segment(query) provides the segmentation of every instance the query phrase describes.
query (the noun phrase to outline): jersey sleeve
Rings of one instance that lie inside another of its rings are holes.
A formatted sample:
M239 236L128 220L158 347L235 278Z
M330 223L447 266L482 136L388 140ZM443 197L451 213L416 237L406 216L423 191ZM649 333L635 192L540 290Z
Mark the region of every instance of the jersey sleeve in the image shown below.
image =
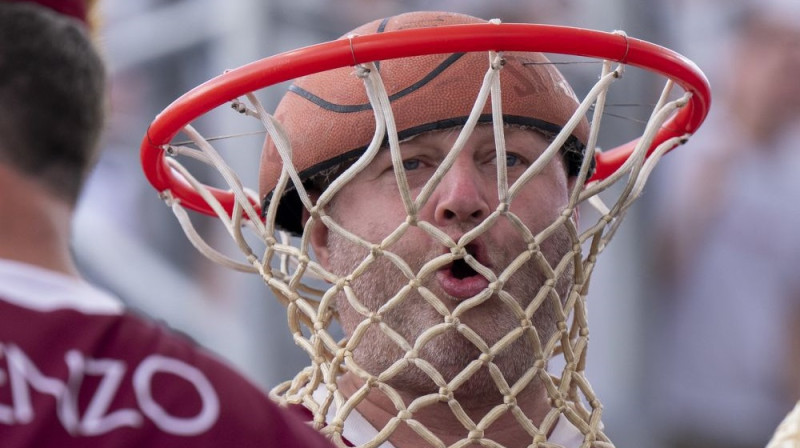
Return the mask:
M0 439L7 448L38 446L81 447L135 446L162 447L330 447L330 443L295 414L271 401L263 391L223 361L183 336L172 332L163 326L130 313L115 315L92 315L69 309L42 312L0 301Z

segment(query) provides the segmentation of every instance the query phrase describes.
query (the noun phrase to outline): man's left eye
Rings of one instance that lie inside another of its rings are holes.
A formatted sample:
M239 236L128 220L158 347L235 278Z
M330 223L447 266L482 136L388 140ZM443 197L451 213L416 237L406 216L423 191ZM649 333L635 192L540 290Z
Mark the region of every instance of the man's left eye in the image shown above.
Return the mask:
M514 154L506 154L506 166L509 167L515 166L521 163L522 163L522 161L520 157Z

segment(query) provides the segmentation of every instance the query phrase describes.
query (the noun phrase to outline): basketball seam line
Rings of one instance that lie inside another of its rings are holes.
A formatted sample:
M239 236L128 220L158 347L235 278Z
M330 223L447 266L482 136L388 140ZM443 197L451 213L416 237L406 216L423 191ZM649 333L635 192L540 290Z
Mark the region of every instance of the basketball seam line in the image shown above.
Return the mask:
M371 103L367 103L352 105L343 105L330 102L294 84L289 87L290 91L311 102L323 109L337 113L354 113L372 109ZM453 64L466 53L453 53L444 61L420 80L398 92L389 96L390 101L394 101L412 93L430 82L437 76Z

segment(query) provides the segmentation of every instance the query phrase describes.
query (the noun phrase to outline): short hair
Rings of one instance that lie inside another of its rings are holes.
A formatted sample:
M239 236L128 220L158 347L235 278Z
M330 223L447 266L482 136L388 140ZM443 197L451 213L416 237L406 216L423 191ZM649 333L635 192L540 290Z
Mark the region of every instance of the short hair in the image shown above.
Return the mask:
M76 201L87 174L96 160L98 141L104 124L105 94L105 68L102 60L90 39L84 25L79 21L34 4L0 2L0 162L28 175L34 176L54 194L72 203Z

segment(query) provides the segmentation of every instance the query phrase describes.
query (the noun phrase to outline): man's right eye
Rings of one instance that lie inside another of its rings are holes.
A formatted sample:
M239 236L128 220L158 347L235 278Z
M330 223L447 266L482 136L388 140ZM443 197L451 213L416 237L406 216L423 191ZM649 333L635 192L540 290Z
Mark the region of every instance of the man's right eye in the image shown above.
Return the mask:
M403 168L408 171L409 170L415 170L419 168L421 163L419 159L409 159L403 161Z

